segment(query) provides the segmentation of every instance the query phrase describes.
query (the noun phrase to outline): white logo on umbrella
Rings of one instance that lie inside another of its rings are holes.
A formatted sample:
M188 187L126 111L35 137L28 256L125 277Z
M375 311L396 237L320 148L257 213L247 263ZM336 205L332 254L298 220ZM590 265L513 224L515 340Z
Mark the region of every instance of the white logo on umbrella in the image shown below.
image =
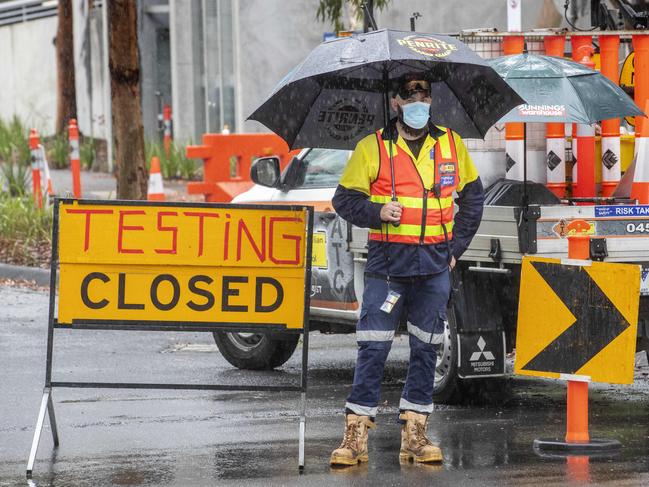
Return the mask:
M523 104L518 107L519 115L528 116L559 116L564 117L566 113L565 105L550 105L546 104L540 105Z

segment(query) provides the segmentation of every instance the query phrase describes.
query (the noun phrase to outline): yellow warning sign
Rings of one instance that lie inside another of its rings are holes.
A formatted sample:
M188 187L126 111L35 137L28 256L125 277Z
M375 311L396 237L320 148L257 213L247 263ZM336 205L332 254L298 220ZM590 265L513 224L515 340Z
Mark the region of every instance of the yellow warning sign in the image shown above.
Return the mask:
M308 208L246 207L239 205L158 204L123 202L112 204L90 204L74 201L61 201L58 207L59 294L58 323L89 322L170 322L216 324L274 325L279 328L302 328L304 324Z
M622 87L634 87L634 52L631 52L626 58L623 64L620 74L619 85ZM632 126L635 127L635 117L628 116L630 117L625 117L626 121Z
M633 377L640 289L640 265L590 262L586 265L573 265L572 263L587 261L566 261L563 265L560 259L524 257L522 265L516 344L515 373L525 375L559 378L564 374L586 376L595 382L628 384L633 382Z
M312 266L324 269L328 268L328 264L326 248L326 233L322 232L317 232L313 234Z

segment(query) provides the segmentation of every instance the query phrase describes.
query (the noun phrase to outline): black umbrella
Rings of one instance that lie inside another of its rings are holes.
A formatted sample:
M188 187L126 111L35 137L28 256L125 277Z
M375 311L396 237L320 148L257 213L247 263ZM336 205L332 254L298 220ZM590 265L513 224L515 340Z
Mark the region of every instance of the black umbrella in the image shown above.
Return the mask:
M388 95L405 74L417 73L430 82L432 94L431 119L437 124L449 127L464 137L482 138L494 123L513 108L524 101L492 68L466 45L451 37L383 29L378 31L337 39L320 44L280 82L268 99L250 115L249 119L257 120L282 137L291 148L316 147L343 149L353 149L360 139L386 125L389 114Z
M431 119L437 124L449 127L465 137L482 137L495 122L513 108L524 101L491 67L467 46L452 37L384 29L368 33L324 42L317 47L281 81L270 96L249 118L260 122L284 139L291 148L316 147L342 149L353 149L360 139L389 124L389 94L406 75L416 74L429 81L431 86ZM389 155L392 184L392 199L396 200L392 146L390 142Z

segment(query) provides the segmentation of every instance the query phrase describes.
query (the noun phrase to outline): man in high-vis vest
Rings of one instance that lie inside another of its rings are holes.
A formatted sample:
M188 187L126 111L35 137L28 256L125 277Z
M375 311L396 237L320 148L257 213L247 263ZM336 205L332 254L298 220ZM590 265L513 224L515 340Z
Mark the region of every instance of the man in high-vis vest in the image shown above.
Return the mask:
M352 390L346 402L346 426L342 444L331 455L331 465L354 465L368 460L368 430L374 427L384 367L400 317L405 312L410 348L409 368L399 407L402 425L400 460L420 462L442 462L442 452L426 436L428 416L433 410L433 390L438 346L443 343L448 300L450 293L450 272L474 236L481 220L484 200L482 183L461 138L449 129L437 126L430 120L431 91L429 83L422 76L411 75L403 78L391 100L392 109L398 114L387 127L362 139L357 145L347 165L333 199L334 208L341 217L354 225L370 229L362 308L356 332L358 354ZM389 151L393 154L394 177L393 195ZM459 209L454 217L454 197Z

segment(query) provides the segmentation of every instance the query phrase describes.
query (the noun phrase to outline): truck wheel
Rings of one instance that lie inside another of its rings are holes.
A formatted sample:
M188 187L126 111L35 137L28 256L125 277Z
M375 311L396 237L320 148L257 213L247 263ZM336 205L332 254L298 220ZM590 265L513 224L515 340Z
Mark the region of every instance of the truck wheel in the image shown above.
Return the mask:
M214 339L219 350L225 359L232 365L240 369L255 370L269 370L283 365L292 355L297 346L300 335L287 335L281 339L272 338L267 334L227 332L213 332Z
M458 402L461 396L460 389L460 379L458 375L457 366L457 326L455 314L453 309L449 308L447 315L447 320L444 339L443 343L438 347L434 389L433 394L433 399L435 403L441 403L450 404Z

